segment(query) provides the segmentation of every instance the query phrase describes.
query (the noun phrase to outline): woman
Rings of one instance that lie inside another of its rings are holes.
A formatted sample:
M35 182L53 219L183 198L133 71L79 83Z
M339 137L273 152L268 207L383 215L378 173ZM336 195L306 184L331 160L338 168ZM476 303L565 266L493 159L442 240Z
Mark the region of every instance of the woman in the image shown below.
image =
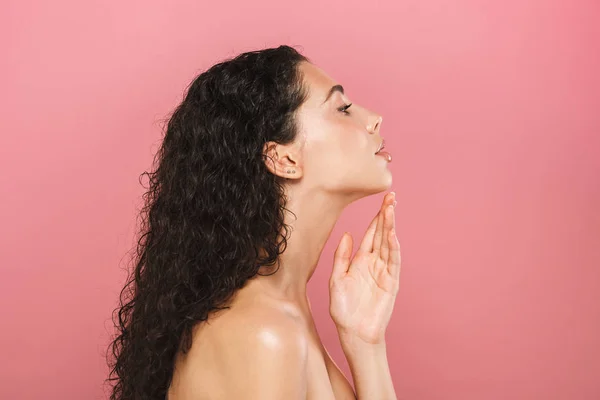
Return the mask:
M330 312L355 381L356 393L324 349L314 325L306 289L328 237L344 207L357 199L389 189L393 178L386 165L392 157L382 150L381 116L350 102L342 87L292 47L281 47L244 53L212 67L192 81L185 98L169 119L164 139L157 156L157 168L149 174L150 184L143 213L144 230L139 242L135 270L122 293L117 324L119 333L111 344L112 356L110 381L115 381L110 399L258 399L262 400L329 399L396 400L387 361L384 334L391 315L399 281L400 253L394 230L394 193L388 193L352 259L352 237L345 233L336 249L330 281Z

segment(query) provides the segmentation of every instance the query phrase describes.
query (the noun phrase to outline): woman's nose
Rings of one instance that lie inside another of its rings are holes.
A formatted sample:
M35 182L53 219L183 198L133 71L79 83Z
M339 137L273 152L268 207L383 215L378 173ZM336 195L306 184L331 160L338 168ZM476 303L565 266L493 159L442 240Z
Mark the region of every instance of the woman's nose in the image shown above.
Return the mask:
M372 133L378 133L382 122L382 116L374 115L376 116L371 116L369 119L369 126L366 128Z

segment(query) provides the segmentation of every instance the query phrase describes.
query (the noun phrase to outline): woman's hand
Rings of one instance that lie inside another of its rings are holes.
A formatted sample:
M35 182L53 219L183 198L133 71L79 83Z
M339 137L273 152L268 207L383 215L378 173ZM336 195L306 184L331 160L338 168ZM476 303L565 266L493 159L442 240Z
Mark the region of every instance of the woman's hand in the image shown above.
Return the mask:
M329 284L330 288L330 314L341 336L360 340L368 344L382 344L385 340L385 331L390 319L399 287L399 279L401 263L400 246L395 233L394 211L395 195L392 191L384 197L382 206L368 228L357 252L351 261L353 241L349 233L344 234L335 252L333 269Z

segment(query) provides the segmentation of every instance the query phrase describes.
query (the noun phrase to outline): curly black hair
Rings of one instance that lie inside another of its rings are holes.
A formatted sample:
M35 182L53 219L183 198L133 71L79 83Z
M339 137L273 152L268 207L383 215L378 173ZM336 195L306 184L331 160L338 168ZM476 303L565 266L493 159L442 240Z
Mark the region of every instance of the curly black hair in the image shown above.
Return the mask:
M271 140L284 145L295 140L298 129L296 112L309 96L298 65L309 59L290 46L283 46L247 52L214 65L196 77L188 87L183 100L168 118L164 137L154 159L153 170L144 172L149 181L140 215L142 223L134 259L135 264L119 297L119 306L113 311L113 322L118 331L108 348L107 357L111 372L105 382L112 383L110 400L164 400L172 377L175 357L179 350L185 353L191 348L192 327L206 319L212 311L226 308L234 293L259 273L260 266L273 267L286 247L290 229L284 224L285 206L284 179L270 172L265 165L264 145Z

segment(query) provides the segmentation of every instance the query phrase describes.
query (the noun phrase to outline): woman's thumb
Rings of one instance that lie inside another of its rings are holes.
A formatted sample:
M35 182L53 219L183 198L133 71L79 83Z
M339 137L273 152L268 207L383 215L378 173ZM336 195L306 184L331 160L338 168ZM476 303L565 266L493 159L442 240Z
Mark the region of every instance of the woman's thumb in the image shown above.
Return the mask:
M343 276L347 271L350 264L350 258L352 253L353 241L351 234L347 232L345 232L340 241L337 247L334 255L334 259L332 271L332 278Z

